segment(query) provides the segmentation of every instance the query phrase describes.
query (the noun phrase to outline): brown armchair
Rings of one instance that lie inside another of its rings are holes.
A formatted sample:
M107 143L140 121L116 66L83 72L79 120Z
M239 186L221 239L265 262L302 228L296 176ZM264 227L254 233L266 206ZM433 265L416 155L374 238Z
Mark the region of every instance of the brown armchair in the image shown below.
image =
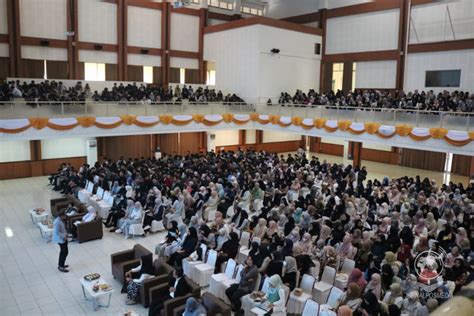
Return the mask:
M170 280L174 270L174 268L165 262L159 259L154 261L155 275L154 277L144 280L140 289L140 303L145 307L149 307L151 302L150 295L150 289L156 286L163 284L168 284L169 280Z
M199 285L195 283L191 280L186 277L184 277L190 289L190 293L184 296L171 299L164 302L164 307L161 312L161 316L173 316L173 309L185 304L187 298L192 296L196 298L200 298L200 293L201 291ZM149 289L149 293L150 303L168 294L169 288L168 282L156 286Z
M50 200L51 214L53 217L57 217L59 211L64 210L66 210L67 207L70 203L74 205L77 209L79 214L83 214L87 211L87 207L78 199L74 196L74 195L70 194L66 196L61 198L53 199Z
M86 241L97 239L101 239L103 236L103 229L102 220L99 216L92 221L79 224L76 229L77 235L77 239L79 243ZM74 224L75 221L80 221L84 215L77 215L69 217L69 227Z
M152 254L150 251L139 244L136 244L132 249L112 254L111 255L111 263L112 273L113 277L119 280L123 284L125 277L125 272L136 266L140 264L140 258L143 256Z
M208 315L223 316L231 316L231 307L216 297L211 294L207 292L202 295L201 300L202 305L204 306L206 310ZM185 303L181 306L175 307L173 310L173 316L181 316L185 309ZM187 296L190 297L191 295Z

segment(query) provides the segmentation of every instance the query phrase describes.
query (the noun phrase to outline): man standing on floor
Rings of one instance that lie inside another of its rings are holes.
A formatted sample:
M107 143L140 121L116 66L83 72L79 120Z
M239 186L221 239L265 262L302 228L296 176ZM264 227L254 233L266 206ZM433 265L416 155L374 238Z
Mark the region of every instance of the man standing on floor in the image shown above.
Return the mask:
M65 263L68 252L68 247L67 232L65 224L65 221L67 217L64 211L60 211L57 218L54 220L53 227L53 234L52 241L58 244L60 248L59 258L58 265L58 270L65 273L70 272L66 268L68 267Z

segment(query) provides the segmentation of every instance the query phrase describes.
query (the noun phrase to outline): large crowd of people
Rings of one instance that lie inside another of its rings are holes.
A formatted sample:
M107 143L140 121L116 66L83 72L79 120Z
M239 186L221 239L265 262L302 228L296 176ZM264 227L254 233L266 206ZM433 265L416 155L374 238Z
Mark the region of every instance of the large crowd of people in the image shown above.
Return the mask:
M357 89L353 92L344 93L342 90L332 91L321 95L312 89L305 93L301 90L297 90L293 96L286 92L282 92L277 103L281 105L287 104L308 105L325 105L354 108L360 107L373 108L382 108L436 111L465 112L474 112L474 95L468 92L458 91L451 92L445 91L437 94L432 91L416 91L406 93L402 91L398 91L392 92L388 90L383 91L379 90L363 90Z
M219 90L200 87L194 88L190 85L176 85L175 87L171 86L167 89L160 85L131 84L115 83L112 88L105 88L101 91L93 91L88 83L84 85L80 80L72 87L66 87L62 81L51 81L47 80L40 82L31 81L22 83L18 80L3 83L0 87L0 101L11 101L17 99L23 99L30 102L40 101L41 102L53 101L68 102L84 102L87 100L113 102L141 102L145 103L164 102L171 102L178 103L185 99L191 102L203 103L210 102L243 103L245 101L234 93L225 95Z
M234 311L239 313L242 307L242 297L252 291L258 273L270 278L270 291L267 296L278 315L285 315L285 303L278 291L284 286L294 289L297 283L296 277L308 274L317 261L322 274L326 265L339 271L346 257L356 262L337 304L337 310L346 315L426 315L455 294L474 279L474 256L472 238L474 224L471 204L474 199L474 182L466 186L460 183L441 184L427 178L417 177L385 178L378 180L367 180L367 170L320 161L317 157L307 157L303 151L286 157L270 153L239 150L235 152L212 152L182 156L165 156L160 159L136 159L102 160L93 166L83 165L78 171L68 165L61 165L58 174L51 176L51 182L64 192L76 193L88 179L116 196L114 205L105 224L117 233L127 233L126 225L133 224L143 211L149 219L143 223L147 230L152 219L163 220L167 229L165 240L157 245L155 254L178 269L177 281L182 276L181 261L199 249L201 244L218 251L215 273L220 272L220 264L239 255L239 232L247 231L252 233L249 256L239 284L230 288L226 292ZM131 286L127 303L134 304L136 287ZM162 301L151 304L154 312L162 306ZM433 286L429 293L421 284L429 284ZM420 261L421 254L432 254ZM441 258L441 262L432 259Z

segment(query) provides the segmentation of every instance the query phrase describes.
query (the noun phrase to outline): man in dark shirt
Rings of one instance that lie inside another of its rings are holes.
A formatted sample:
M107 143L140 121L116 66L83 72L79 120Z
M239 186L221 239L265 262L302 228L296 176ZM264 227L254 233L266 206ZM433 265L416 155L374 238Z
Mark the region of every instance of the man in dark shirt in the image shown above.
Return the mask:
M152 302L149 309L149 316L156 316L160 315L161 311L164 307L165 302L171 299L183 296L189 293L190 289L184 277L184 274L182 268L176 268L173 273L173 278L169 282L169 290L168 294L153 301Z
M241 297L247 294L252 292L255 288L256 283L258 274L258 267L254 264L252 256L248 256L246 260L246 267L242 270L241 275L240 283L231 285L225 292L231 303L232 309L235 313L236 312L240 311L241 305Z

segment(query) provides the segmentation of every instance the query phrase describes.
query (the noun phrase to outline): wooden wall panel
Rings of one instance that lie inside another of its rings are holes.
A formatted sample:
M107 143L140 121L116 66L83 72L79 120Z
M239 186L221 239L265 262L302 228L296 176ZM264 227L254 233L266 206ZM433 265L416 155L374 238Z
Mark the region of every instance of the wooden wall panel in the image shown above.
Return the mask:
M200 82L199 70L195 69L185 69L185 83L188 84L199 84Z
M398 165L398 154L396 150L391 152L387 151L375 150L374 149L362 148L361 153L361 159L363 160L384 163L389 164Z
M163 82L162 75L162 71L161 67L153 67L153 83L156 84L162 84Z
M47 75L48 79L52 80L57 79L67 79L68 77L68 65L67 61L53 61L47 60Z
M9 162L5 163L0 163L0 180L23 178L27 177L49 175L53 173L56 173L61 163L70 163L76 170L87 161L87 157L72 157L70 158L62 158L32 161Z
M116 64L106 64L105 67L106 67L105 70L106 81L117 81L119 77L118 76L118 65Z
M452 165L452 173L454 174L466 176L471 176L470 172L471 162L472 157L471 156L459 155L454 154L453 156Z
M157 134L156 137L156 146L160 147L162 153L169 155L177 155L179 152L179 147L178 136L177 132L172 134Z
M199 147L201 134L200 132L194 132L192 133L180 133L179 145L180 147L180 153L181 155L185 155L193 153L199 153L200 149Z
M169 82L172 83L179 83L180 81L180 69L178 68L170 68L170 75Z
M152 135L130 135L127 136L102 137L98 144L98 150L102 155L104 157L114 160L118 160L120 157L124 157L125 159L132 158L151 157L153 153L150 147Z
M344 152L344 146L342 145L326 143L320 143L319 153L325 154L338 156L342 157Z
M132 81L143 82L143 66L128 65L127 68L128 73L128 77L127 79L128 81Z
M0 82L4 80L8 77L10 76L10 61L8 57L0 57Z
M273 153L277 153L292 152L297 150L302 145L302 141L298 140L296 141L286 141L282 142L262 143L258 144L238 145L224 146L219 146L219 150L222 147L227 151L236 151L239 147L243 150L252 149L256 151L265 151Z
M21 73L21 77L28 78L44 78L44 62L43 60L23 59L22 58L21 67L22 65Z
M442 153L426 151L412 149L402 148L401 151L401 165L408 167L428 170L437 171L443 171L444 169L446 154Z

